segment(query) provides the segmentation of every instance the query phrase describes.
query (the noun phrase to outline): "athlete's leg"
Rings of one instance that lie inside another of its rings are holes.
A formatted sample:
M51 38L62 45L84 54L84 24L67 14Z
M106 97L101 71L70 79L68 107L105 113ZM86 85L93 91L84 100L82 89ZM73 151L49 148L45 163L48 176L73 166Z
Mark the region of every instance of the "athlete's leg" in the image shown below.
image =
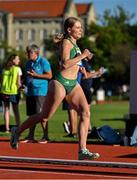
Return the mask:
M69 100L76 111L78 112L78 113L80 117L79 126L79 149L83 149L86 148L86 144L87 138L88 130L90 119L90 114L89 107L84 94L82 89L81 89L80 85L77 85L70 94L68 98L68 102Z
M26 129L31 127L35 124L44 121L42 120L47 121L48 121L48 119L52 117L56 110L57 109L64 98L66 94L66 92L64 88L58 81L54 80L53 80L49 83L49 87L47 96L45 97L45 101L41 112L37 114L31 116L17 129L17 133L20 134Z

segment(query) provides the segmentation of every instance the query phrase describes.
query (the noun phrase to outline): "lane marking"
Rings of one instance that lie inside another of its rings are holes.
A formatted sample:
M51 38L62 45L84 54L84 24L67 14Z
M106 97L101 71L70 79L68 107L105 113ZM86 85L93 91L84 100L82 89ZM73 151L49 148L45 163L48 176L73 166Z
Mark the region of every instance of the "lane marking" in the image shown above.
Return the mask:
M32 163L45 164L49 164L64 165L68 165L85 166L102 167L125 168L137 169L137 163L120 162L111 162L107 161L109 162L103 161L90 161L72 160L60 159L56 159L40 158L24 157L8 156L0 156L0 161L11 162L21 162Z

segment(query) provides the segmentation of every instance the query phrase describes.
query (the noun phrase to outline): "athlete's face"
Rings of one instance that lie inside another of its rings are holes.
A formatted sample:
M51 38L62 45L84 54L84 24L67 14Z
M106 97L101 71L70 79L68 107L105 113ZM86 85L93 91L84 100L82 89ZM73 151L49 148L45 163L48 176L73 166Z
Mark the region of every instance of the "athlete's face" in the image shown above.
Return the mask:
M83 29L81 23L78 21L76 21L72 28L68 28L68 31L69 35L73 37L73 38L77 40L78 39L82 37L83 33Z

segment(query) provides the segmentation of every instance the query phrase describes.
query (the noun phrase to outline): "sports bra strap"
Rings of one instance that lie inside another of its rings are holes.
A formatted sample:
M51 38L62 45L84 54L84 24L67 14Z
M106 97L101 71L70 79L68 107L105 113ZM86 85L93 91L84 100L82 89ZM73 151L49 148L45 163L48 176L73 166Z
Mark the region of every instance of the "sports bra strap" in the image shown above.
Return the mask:
M79 47L77 45L73 43L73 42L70 38L66 38L76 47Z

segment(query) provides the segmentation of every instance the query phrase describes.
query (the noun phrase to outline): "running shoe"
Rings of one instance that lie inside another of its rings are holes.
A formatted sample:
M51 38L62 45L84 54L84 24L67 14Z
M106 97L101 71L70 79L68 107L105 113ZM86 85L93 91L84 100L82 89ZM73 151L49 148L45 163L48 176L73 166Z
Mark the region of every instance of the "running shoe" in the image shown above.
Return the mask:
M43 144L49 143L48 142L48 140L46 139L42 139L38 141L38 143Z
M96 159L100 157L99 153L93 153L88 151L90 150L86 149L81 149L78 154L78 159L81 160L92 160Z
M69 134L70 132L69 125L67 121L66 120L63 124L63 125L65 132Z
M17 128L19 127L13 127L11 130L11 136L10 141L10 145L12 148L13 149L18 149L18 143L19 135L17 133Z
M33 139L23 139L25 140L20 140L20 143L37 143L37 140Z
M68 137L77 138L78 137L77 133L70 133L64 137Z

